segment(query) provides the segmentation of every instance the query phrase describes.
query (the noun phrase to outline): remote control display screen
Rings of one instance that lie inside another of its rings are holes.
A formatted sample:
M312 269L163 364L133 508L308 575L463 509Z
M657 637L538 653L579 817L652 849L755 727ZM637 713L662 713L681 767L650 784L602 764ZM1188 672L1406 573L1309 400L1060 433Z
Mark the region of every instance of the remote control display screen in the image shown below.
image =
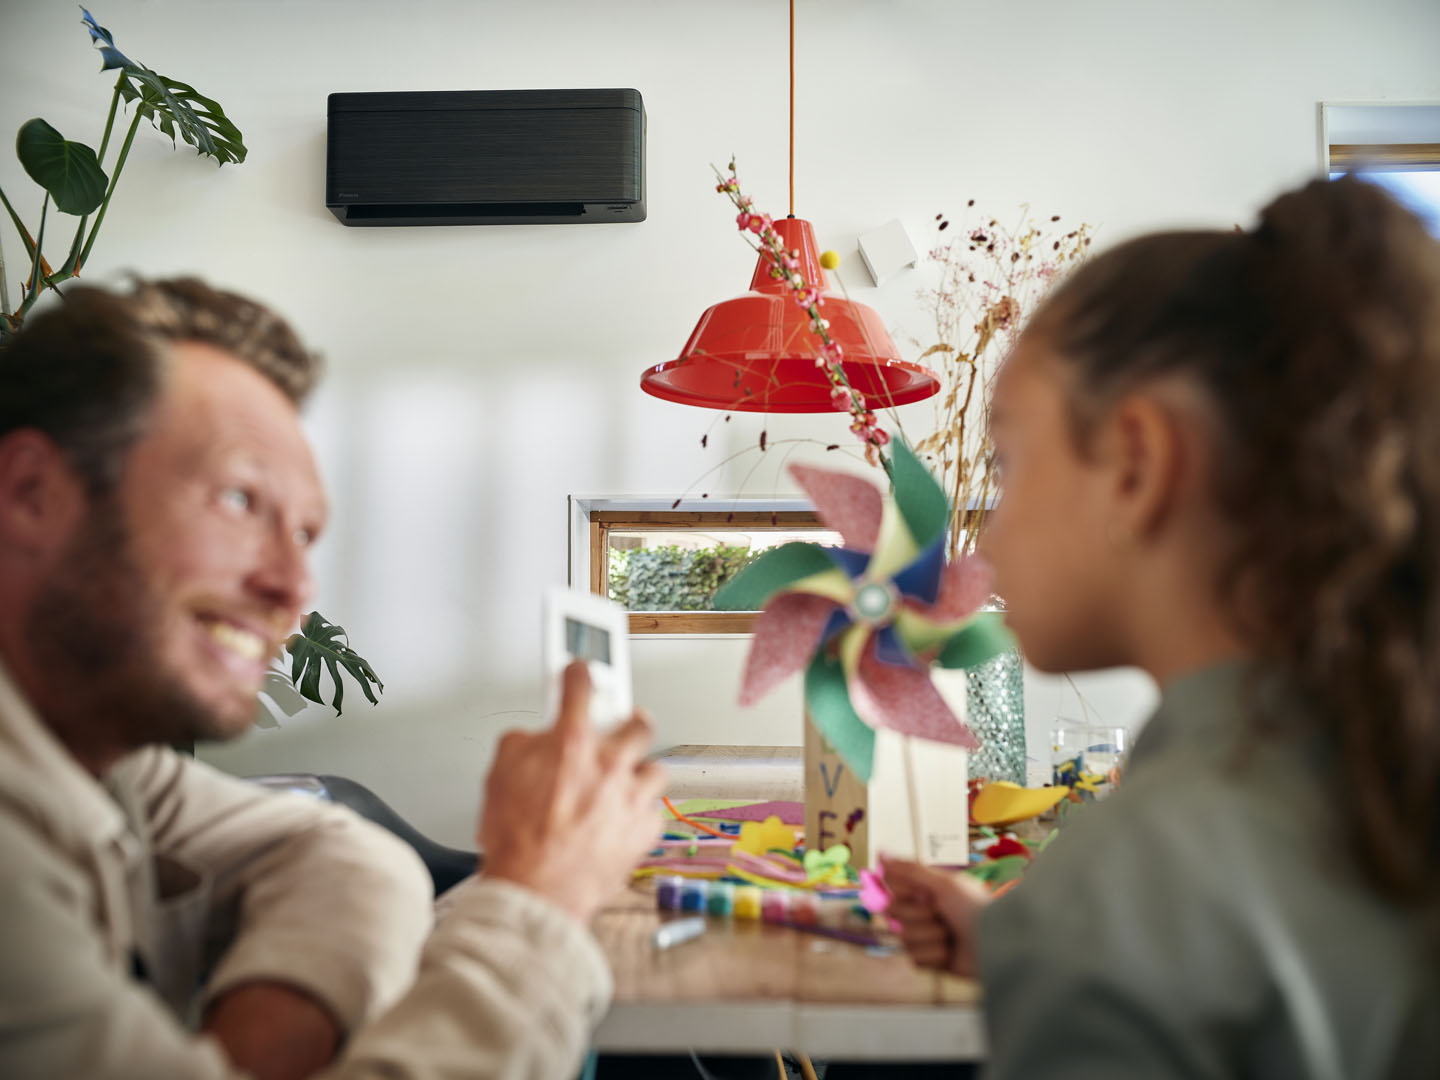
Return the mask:
M573 658L610 664L610 635L608 631L567 617L565 621L566 641L566 650Z

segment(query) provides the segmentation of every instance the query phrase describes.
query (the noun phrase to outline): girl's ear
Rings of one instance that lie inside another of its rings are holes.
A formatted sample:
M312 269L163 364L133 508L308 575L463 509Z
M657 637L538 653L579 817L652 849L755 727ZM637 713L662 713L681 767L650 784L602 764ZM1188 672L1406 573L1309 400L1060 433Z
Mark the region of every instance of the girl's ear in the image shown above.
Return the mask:
M83 485L63 453L51 439L36 429L19 429L0 439L0 544L9 553L33 556L56 550L68 542L72 531L85 513L87 500Z
M1175 405L1154 394L1135 392L1124 396L1113 406L1096 443L1100 459L1111 471L1111 521L1116 532L1140 542L1155 538L1173 519L1183 490L1192 451L1186 419Z

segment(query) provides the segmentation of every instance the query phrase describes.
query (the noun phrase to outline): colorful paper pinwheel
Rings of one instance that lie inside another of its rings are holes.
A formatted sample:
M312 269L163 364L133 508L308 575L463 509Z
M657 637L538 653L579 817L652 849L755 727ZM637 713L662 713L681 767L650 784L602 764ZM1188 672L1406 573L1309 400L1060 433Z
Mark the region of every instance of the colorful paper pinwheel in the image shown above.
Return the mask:
M943 490L907 446L897 439L891 464L893 499L887 499L868 481L849 474L796 465L790 471L811 499L823 524L842 536L843 548L791 542L762 554L716 594L716 608L761 611L744 675L739 704L753 704L795 671L805 668L805 704L819 731L862 780L870 779L876 727L973 748L978 744L970 731L957 719L931 681L929 667L968 668L983 663L1012 645L999 614L979 610L991 594L990 572L982 561L971 557L947 565L945 558L949 506Z

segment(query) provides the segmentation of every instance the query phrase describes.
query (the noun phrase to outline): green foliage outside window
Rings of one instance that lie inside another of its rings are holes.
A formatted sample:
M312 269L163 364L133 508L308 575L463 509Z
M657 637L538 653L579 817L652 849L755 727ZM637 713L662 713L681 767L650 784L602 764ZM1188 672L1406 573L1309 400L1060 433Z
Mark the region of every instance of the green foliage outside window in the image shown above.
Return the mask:
M744 546L723 545L701 550L671 546L609 550L609 596L631 611L713 611L714 592L759 554Z

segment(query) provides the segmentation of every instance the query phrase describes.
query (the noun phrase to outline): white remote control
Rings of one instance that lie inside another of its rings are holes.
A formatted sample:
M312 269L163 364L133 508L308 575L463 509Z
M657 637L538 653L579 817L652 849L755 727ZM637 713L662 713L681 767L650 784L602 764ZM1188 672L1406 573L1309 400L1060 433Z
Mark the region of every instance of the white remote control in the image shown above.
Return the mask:
M574 660L586 661L592 685L590 719L595 728L603 731L628 718L633 712L628 614L623 606L599 595L556 586L545 593L542 653L545 719L552 724L558 714L564 669Z

